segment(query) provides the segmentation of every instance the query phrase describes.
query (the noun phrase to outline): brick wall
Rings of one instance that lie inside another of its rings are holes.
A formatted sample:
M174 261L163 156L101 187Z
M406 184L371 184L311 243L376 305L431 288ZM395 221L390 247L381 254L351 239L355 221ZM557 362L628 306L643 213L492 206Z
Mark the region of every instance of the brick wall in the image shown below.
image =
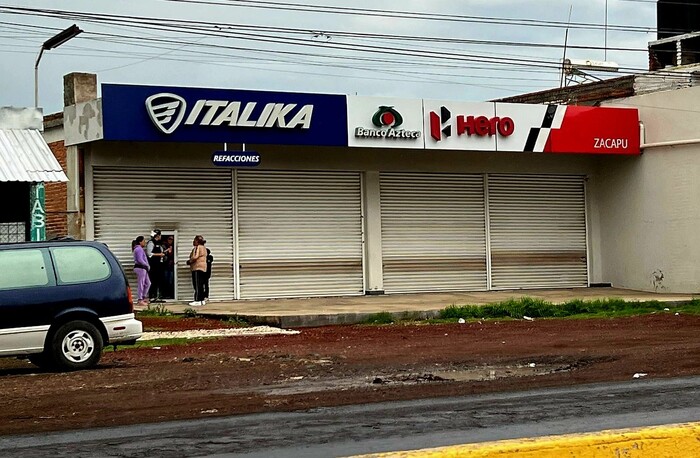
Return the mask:
M60 236L65 236L68 234L67 221L67 183L45 183L46 203L46 237L49 239ZM66 170L66 148L63 141L59 141L48 144L51 150L63 169Z

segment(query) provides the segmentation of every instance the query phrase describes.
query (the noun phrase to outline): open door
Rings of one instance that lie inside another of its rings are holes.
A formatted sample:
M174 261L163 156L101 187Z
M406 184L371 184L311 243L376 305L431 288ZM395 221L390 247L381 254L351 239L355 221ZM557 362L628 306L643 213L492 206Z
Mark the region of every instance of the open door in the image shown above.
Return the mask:
M163 285L163 290L161 293L161 299L168 301L173 301L178 299L177 294L178 275L177 274L177 247L178 239L176 230L162 230L161 233L163 244L163 249L166 254L165 261L165 265Z

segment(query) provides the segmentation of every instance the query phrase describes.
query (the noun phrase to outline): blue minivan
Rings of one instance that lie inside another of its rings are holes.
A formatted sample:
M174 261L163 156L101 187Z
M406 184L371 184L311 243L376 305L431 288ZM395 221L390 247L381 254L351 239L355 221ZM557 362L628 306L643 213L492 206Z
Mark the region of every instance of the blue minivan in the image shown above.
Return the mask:
M45 369L75 370L93 367L98 363L104 345L133 344L142 334L142 323L135 319L132 296L125 274L115 257L104 244L85 241L59 240L59 241L0 244L0 356L26 356L35 364Z

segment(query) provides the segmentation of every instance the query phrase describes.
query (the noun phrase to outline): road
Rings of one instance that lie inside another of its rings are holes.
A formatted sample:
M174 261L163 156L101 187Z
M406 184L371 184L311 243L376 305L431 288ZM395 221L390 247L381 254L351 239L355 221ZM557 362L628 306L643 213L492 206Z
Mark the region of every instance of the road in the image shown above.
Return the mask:
M290 457L294 456L315 457L343 456L393 450L403 450L513 438L595 431L606 429L656 425L700 420L700 377L655 380L641 379L620 383L596 384L554 389L359 405L297 412L245 415L197 420L19 436L0 437L0 456L31 457L51 456L130 457L190 457L199 456Z

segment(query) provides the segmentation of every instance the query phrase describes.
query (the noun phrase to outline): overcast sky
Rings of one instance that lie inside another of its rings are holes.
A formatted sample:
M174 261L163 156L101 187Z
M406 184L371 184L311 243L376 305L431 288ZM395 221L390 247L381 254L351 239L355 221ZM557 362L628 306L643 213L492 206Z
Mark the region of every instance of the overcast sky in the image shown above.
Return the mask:
M47 38L75 23L85 32L61 47L45 52L40 63L40 103L46 114L62 110L62 75L74 71L97 73L99 83L211 87L480 101L560 86L559 70L570 9L572 26L568 33L567 58L616 61L625 73L644 70L647 65L646 45L655 38L656 4L645 0L525 0L521 1L413 0L355 1L319 0L73 0L0 0L0 55L3 63L0 78L1 106L33 106L33 67L39 48ZM604 29L607 2L607 52L603 50L606 38ZM7 8L40 9L44 11L13 11ZM540 46L517 46L524 43Z

